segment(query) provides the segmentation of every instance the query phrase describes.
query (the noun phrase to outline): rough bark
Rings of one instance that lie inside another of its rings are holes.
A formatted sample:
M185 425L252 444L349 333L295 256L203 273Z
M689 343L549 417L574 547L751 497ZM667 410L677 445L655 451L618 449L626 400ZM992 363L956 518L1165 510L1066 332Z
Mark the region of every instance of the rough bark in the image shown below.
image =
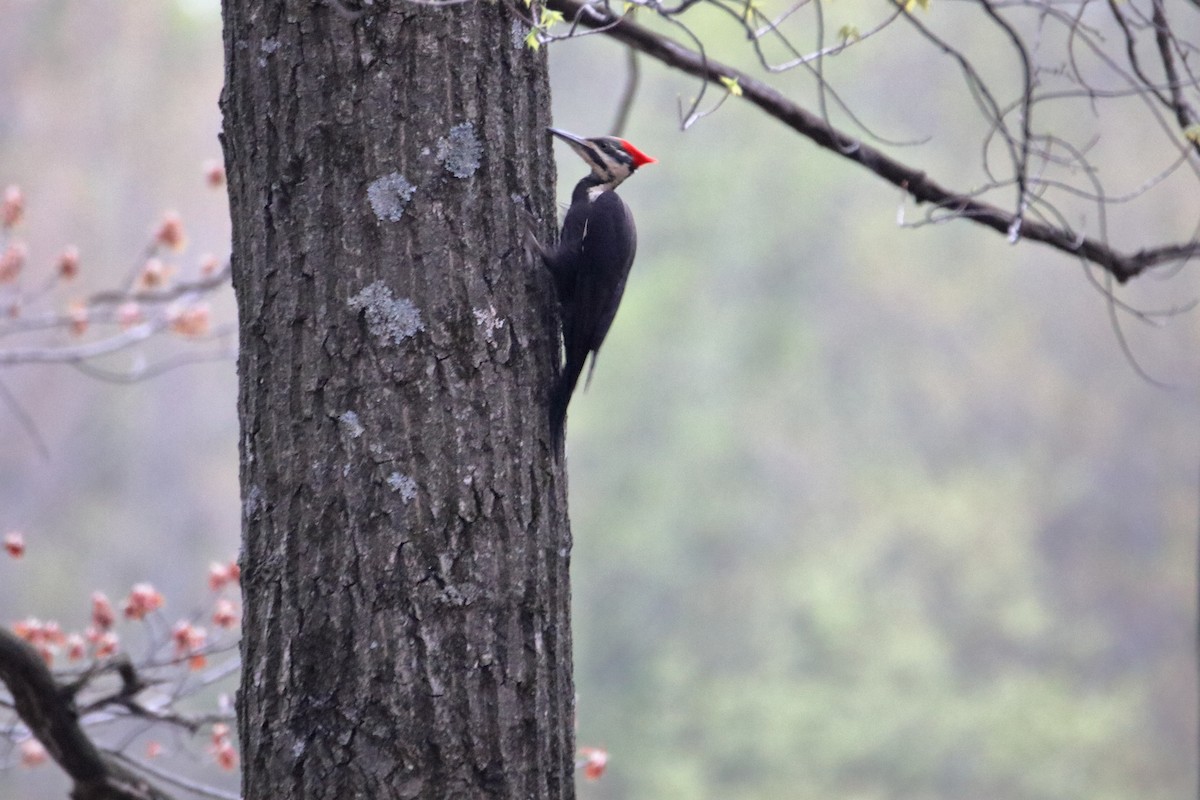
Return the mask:
M573 710L565 482L551 450L544 398L557 355L551 288L521 244L528 207L547 229L554 218L553 167L547 134L549 93L544 55L529 51L503 6L492 2L435 8L400 2L364 4L225 0L225 147L233 223L233 277L240 314L239 400L243 510L243 670L239 706L244 798L568 798L573 796Z

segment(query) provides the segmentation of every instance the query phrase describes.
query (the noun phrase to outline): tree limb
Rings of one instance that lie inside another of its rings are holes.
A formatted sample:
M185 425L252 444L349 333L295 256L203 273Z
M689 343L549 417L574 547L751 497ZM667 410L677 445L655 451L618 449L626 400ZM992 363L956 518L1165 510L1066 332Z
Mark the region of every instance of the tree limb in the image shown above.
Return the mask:
M1009 236L1019 223L1020 238L1037 241L1096 264L1122 284L1151 267L1200 255L1200 241L1190 241L1125 253L1113 249L1105 241L1080 235L1072 230L1029 218L1021 220L1013 213L943 186L919 170L900 162L845 133L783 96L777 90L745 73L704 56L668 38L625 19L616 19L600 7L575 0L547 0L547 7L562 13L567 21L590 28L605 28L605 34L674 68L717 85L723 80L736 80L744 98L811 141L866 168L911 196L918 203L929 203Z
M1154 0L1152 18L1155 31L1155 37L1170 94L1168 105L1174 113L1181 130L1187 131L1196 121L1195 112L1184 97L1183 88L1175 63L1172 49L1173 43L1170 27L1166 19L1163 0ZM1191 146L1200 153L1200 142L1193 140Z
M131 771L102 755L80 726L70 691L60 686L38 652L27 643L8 630L0 628L0 679L12 694L15 710L32 734L74 782L70 797L74 800L172 800L171 796L162 792Z

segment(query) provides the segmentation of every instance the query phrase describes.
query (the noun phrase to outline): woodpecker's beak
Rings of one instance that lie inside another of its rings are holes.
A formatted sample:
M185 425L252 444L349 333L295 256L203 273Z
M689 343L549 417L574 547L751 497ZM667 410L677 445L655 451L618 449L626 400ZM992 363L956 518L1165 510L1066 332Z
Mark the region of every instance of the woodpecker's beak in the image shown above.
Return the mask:
M546 129L553 135L575 146L587 146L586 140L583 138L563 130L550 127Z
M584 138L563 130L554 128L546 128L550 133L566 142L586 162L590 164L595 163L596 159L591 153L592 147L588 141Z
M597 153L593 145L585 138L559 129L547 128L550 133L566 142L578 156L591 166L596 173L610 177L608 167Z

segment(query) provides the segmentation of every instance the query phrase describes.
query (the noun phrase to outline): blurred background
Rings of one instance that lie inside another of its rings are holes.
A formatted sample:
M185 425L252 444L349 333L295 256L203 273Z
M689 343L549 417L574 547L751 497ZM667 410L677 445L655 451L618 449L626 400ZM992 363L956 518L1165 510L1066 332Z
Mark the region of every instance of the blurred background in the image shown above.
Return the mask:
M638 221L641 252L591 388L573 402L570 459L579 744L606 747L612 760L602 781L580 785L582 800L809 798L1182 798L1196 783L1195 576L1200 444L1197 416L1199 312L1170 316L1159 326L1121 323L1140 367L1173 390L1143 380L1122 352L1106 300L1073 259L960 222L917 228L898 227L899 193L735 100L682 133L677 108L697 94L696 82L643 59L640 91L625 136L659 160L621 188ZM82 275L56 302L111 286L132 269L165 208L180 212L190 238L178 274L195 274L203 253L228 254L225 198L204 185L203 162L219 157L217 99L222 79L219 5L208 0L129 4L0 0L0 184L25 188L30 270L49 269L64 243L80 247ZM0 413L0 529L24 531L29 551L20 563L0 558L0 623L34 615L82 628L94 589L119 600L135 581L150 580L167 595L167 616L186 615L206 603L206 566L235 554L239 535L234 364L216 361L127 386L101 382L65 366L7 369L0 379L33 419L47 454L7 410ZM896 155L961 189L979 183L981 122L951 63L900 34L828 61L828 77L871 127L892 140L931 140ZM626 77L621 47L595 36L550 47L557 125L587 135L609 131ZM1128 192L1171 158L1151 147L1143 105L1108 109L1094 154L1112 193ZM1193 183L1115 208L1107 233L1126 250L1188 238L1200 215ZM1122 288L1121 299L1147 310L1183 305L1198 296L1194 270ZM0 797L63 798L67 781L51 766L0 770ZM751 68L746 45L714 16L694 19L713 56ZM586 168L563 147L558 154L562 199ZM796 72L776 81L791 97L812 102L812 77ZM234 320L231 292L214 299L216 320ZM954 27L959 6L945 3L927 13ZM1097 121L1063 112L1062 126ZM1066 207L1089 225L1088 209ZM850 15L864 5L829 6Z

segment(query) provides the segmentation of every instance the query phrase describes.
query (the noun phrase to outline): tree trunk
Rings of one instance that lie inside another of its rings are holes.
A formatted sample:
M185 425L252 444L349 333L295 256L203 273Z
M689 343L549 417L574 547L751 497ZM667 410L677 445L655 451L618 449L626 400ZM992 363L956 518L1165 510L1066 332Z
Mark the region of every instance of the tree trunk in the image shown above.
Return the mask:
M522 246L527 206L547 229L555 216L545 56L522 46L523 30L501 3L475 3L437 8L379 0L372 4L225 0L225 149L233 223L233 275L240 315L239 400L243 510L243 674L238 707L246 798L573 798L573 709L565 481L551 450L545 404L557 354L552 290Z

